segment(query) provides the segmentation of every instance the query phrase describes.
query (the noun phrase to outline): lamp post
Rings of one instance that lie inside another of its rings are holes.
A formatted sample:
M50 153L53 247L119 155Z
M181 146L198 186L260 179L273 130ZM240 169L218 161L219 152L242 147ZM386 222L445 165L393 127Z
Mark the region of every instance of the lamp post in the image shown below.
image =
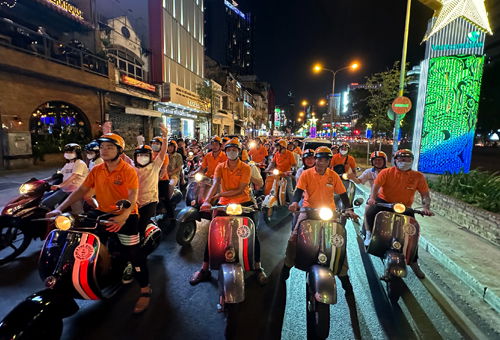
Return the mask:
M341 68L334 71L334 70L326 68L319 64L314 65L313 70L316 74L324 70L329 72L332 73L333 77L332 84L332 92L330 111L331 125L333 129L334 114L335 110L335 100L334 96L335 90L335 86L336 76L338 72L349 69L354 70L358 69L360 64L356 63Z

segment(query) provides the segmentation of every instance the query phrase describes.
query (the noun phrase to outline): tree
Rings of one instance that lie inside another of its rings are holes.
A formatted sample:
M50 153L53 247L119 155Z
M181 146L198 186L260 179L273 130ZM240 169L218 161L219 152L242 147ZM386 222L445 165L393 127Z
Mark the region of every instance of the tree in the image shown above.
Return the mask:
M400 65L399 61L396 61L391 69L383 72L376 73L367 78L366 84L370 95L365 99L370 111L369 115L365 120L366 123L371 123L373 126L373 130L378 133L391 133L393 129L394 123L387 116L387 112L390 107L393 100L398 96L400 76ZM408 63L407 68L408 70L409 65Z
M210 114L208 125L209 136L213 134L212 127L212 122L214 113L213 110L213 106L215 92L211 85L211 80L207 80L197 84L196 91L201 100L204 104L204 110L207 111L209 110Z

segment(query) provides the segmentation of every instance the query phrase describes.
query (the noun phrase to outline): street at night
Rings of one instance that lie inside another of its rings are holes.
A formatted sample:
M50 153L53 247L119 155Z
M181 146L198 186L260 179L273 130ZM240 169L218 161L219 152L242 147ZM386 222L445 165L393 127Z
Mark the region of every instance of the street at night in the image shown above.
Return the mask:
M266 0L0 0L0 309L0 340L117 340L150 339L195 340L454 339L500 339L500 96L500 2L495 0L299 1Z

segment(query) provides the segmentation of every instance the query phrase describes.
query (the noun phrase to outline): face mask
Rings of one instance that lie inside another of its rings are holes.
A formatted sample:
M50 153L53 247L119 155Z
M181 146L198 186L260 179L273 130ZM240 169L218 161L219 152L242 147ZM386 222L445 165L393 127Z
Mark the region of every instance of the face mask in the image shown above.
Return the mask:
M92 160L96 157L96 154L94 153L87 153L87 159Z
M160 145L152 145L152 147L153 151L158 152L160 151L161 147Z
M142 166L143 166L147 165L150 161L150 157L148 156L137 156L137 163Z
M228 158L228 159L232 160L236 160L238 158L239 152L235 151L230 151L226 153L226 154Z
M340 150L340 154L344 156L349 152L346 150Z
M396 161L396 165L399 170L406 171L410 170L412 165L412 162L410 162Z
M72 160L76 158L76 153L64 153L64 158L68 160Z

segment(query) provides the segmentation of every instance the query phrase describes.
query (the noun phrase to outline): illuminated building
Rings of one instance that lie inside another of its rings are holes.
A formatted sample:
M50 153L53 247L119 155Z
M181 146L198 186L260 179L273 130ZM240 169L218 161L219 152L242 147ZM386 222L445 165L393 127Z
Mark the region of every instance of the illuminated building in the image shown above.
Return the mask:
M254 63L253 59L254 55L253 46L253 22L251 13L245 12L241 9L236 1L220 0L205 0L205 47L207 55L221 64L228 67L232 72L242 75L249 75L253 74Z
M441 5L440 1L434 1L436 15L431 19L426 37L426 55L421 64L421 70L414 132L413 151L416 157L414 164L420 171L437 174L463 172L469 171L476 124L479 98L484 62L483 52L486 34L491 33L483 0L450 0Z

